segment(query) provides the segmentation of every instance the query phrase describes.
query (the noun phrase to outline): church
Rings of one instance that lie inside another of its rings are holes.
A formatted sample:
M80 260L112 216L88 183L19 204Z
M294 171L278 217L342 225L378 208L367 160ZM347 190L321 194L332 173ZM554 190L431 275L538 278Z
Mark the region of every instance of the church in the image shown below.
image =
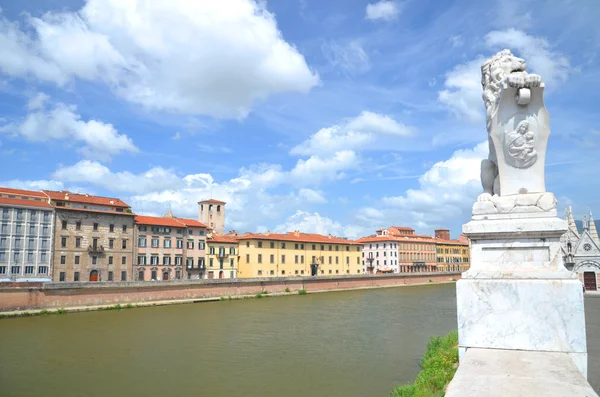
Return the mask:
M600 272L600 238L594 221L591 212L588 219L584 214L582 225L582 231L578 230L570 205L565 208L565 216L568 223L568 231L561 237L561 246L565 265L567 269L576 272L584 285L586 291L597 291Z

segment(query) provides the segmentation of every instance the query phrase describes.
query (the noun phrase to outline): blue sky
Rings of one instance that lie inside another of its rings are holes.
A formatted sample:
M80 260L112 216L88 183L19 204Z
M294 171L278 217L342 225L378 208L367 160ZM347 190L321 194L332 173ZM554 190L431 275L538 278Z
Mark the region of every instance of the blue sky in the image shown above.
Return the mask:
M551 133L546 165L547 189L556 193L560 209L570 203L577 217L590 210L600 214L599 182L600 115L598 102L600 85L600 7L595 0L442 1L274 0L257 3L251 0L190 1L56 0L0 3L0 185L16 187L66 189L121 197L139 213L161 215L170 206L177 215L196 217L198 200L211 197L227 201L227 228L242 231L285 231L294 229L356 237L390 225L409 225L428 235L437 227L449 227L455 237L470 217L470 207L480 192L479 161L487 155L484 108L481 98L479 67L483 59L506 47L527 60L529 72L539 72L546 83L546 104L551 115Z

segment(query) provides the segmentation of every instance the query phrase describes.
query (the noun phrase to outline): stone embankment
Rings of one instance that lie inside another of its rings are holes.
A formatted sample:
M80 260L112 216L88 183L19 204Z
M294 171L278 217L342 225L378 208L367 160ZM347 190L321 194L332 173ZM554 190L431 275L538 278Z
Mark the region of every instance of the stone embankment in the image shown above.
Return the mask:
M422 273L367 275L328 277L308 277L194 280L159 282L82 282L60 283L0 283L0 313L59 309L94 310L104 306L125 305L144 305L182 303L209 300L218 300L222 298L252 296L267 291L271 294L282 294L291 292L306 291L310 293L319 292L388 287L451 282L460 279L460 272L448 272L444 273Z

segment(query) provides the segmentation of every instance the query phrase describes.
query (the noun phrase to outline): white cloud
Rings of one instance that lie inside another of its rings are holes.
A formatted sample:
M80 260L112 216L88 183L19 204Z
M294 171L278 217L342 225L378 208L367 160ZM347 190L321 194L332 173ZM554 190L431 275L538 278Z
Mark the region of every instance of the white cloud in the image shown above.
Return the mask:
M344 225L334 221L315 212L313 213L299 210L294 214L287 218L285 222L276 226L273 231L277 233L285 233L291 231L299 230L306 233L317 233L325 235L331 234L340 237L357 238L367 233L363 228L353 225Z
M377 147L388 150L390 146L388 142L384 142L383 136L387 136L385 139L392 137L401 138L410 136L414 133L414 129L398 122L387 115L375 113L367 111L363 111L358 117L346 121L338 125L321 129L307 140L291 149L290 154L297 155L310 155L314 154L327 155L344 150L364 150L373 149Z
M346 177L344 170L356 168L359 166L359 159L355 152L351 151L341 151L334 153L331 157L323 158L316 156L312 156L306 160L298 160L295 168L290 171L289 176L294 183L301 186L312 185L318 185L326 181L340 179Z
M175 189L184 185L182 181L172 170L165 169L161 167L154 167L140 174L134 174L128 171L118 172L111 172L109 168L95 161L83 160L72 166L61 166L53 173L53 178L63 182L88 183L110 190L118 190L123 192L136 193L141 194L158 190L167 189Z
M181 134L178 130L171 138L173 140L180 140L181 138Z
M233 152L234 151L230 148L225 146L220 146L213 144L204 144L198 143L197 145L198 149L202 152L209 153L221 153L228 154Z
M366 72L370 69L370 60L368 55L364 50L361 44L357 41L352 41L346 44L340 44L334 41L331 42L323 43L321 47L322 53L332 69L339 70L345 75L349 77L357 76Z
M526 60L529 72L534 72L541 75L543 80L551 87L555 86L562 82L566 81L571 70L571 67L568 58L559 53L551 51L551 47L547 40L541 37L530 36L522 31L514 29L508 29L501 31L493 31L487 34L485 38L487 45L492 48L509 48L515 51Z
M298 195L301 199L305 200L307 203L318 204L322 204L327 203L327 199L323 196L322 192L307 188L303 188L298 191Z
M118 95L132 102L154 109L226 118L246 116L255 101L283 92L306 92L319 83L319 76L309 69L303 56L283 38L277 27L275 16L265 8L265 3L252 0L191 1L181 0L142 0L133 2L117 0L88 0L80 11L47 13L39 18L30 17L24 29L0 16L0 71L9 76L31 78L64 86L75 78L104 82ZM35 31L35 35L26 33L30 27Z
M6 130L22 136L31 142L45 142L51 140L61 140L69 142L79 142L84 144L78 149L85 157L92 158L105 159L123 152L138 152L137 148L127 135L120 134L112 125L95 120L82 121L80 115L76 113L76 106L57 103L51 109L47 109L45 104L48 100L48 96L41 93L30 100L28 106L30 112L19 125L11 125Z
M2 186L17 189L30 190L37 191L45 189L50 190L64 190L64 185L62 182L53 180L36 180L38 181L30 180L9 180L0 182L0 186Z
M531 36L519 30L513 29L509 29L501 31L493 31L488 33L485 38L485 43L490 50L496 51L502 48L509 48L517 55L523 57L528 65L528 71L540 74L543 80L551 86L555 86L566 80L571 69L569 61L566 57L556 52L551 51L549 43L544 38ZM485 118L485 111L482 99L481 74L481 64L485 61L485 57L479 55L476 59L456 66L446 74L445 89L438 92L438 100L448 108L457 117L471 123L481 123Z
M463 219L468 219L472 205L481 191L480 178L480 164L482 159L487 157L488 151L488 144L486 140L470 150L457 150L450 159L436 163L419 178L419 189L408 189L404 195L393 197L384 197L381 202L390 208L386 215L386 219L401 218L403 223L414 225L421 228L431 228L441 226L452 220Z
M366 14L365 18L369 20L387 20L387 21L396 19L400 13L400 9L398 5L395 1L387 1L383 0L376 3L371 3L367 5L366 10Z

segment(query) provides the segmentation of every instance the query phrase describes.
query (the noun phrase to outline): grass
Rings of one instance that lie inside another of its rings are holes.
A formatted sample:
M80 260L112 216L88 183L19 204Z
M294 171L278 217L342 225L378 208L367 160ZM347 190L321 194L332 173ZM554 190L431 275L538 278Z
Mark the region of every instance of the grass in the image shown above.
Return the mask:
M403 385L398 387L391 393L391 397L444 397L446 385L452 380L458 365L458 334L456 330L443 337L431 337L425 353L421 360L421 370L413 383Z
M290 293L290 289L288 288L287 287L284 291L287 293Z
M302 289L298 291L298 294L301 295L306 295L307 293L308 292L304 289Z
M262 293L256 293L255 298L259 299L263 297Z

